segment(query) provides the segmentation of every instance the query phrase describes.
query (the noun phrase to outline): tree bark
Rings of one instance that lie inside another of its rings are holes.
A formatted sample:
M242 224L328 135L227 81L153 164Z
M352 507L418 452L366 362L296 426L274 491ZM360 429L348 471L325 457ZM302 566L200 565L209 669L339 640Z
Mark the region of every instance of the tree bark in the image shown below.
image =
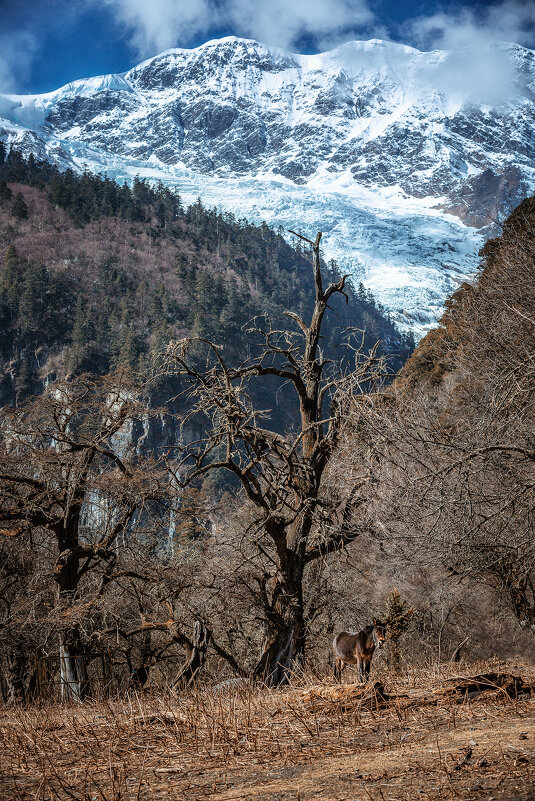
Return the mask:
M6 703L12 703L23 702L35 695L36 683L35 669L30 666L29 655L22 648L15 652L13 656L7 658L3 671L5 679L5 695L4 699Z
M204 665L206 658L206 653L211 636L211 632L199 621L195 621L192 642L192 648L188 649L186 662L179 674L172 683L172 687L180 686L182 687L191 686L196 679L199 672Z
M61 692L62 701L71 700L82 701L89 693L89 682L85 655L78 625L65 626L59 635L59 657ZM57 600L60 607L64 604L71 606L74 600L78 586L79 572L79 559L74 550L78 542L77 534L72 534L68 537L63 536L60 540L64 546L68 541L68 547L61 552L56 563Z
M63 631L60 635L59 653L60 665L61 695L62 701L70 700L83 701L89 694L89 681L86 655L83 650L79 628L75 626Z
M305 628L302 614L299 614L292 623L284 627L279 627L275 630L267 634L264 644L262 655L255 671L255 675L260 678L269 686L277 686L287 684L292 674L304 661L305 645Z
M286 575L282 580L277 581L270 598L264 586L263 591L264 612L266 620L266 634L260 659L255 670L255 675L271 687L288 683L293 672L304 663L306 643L306 630L304 614L303 581L303 563L301 559L296 559L293 550L284 565Z

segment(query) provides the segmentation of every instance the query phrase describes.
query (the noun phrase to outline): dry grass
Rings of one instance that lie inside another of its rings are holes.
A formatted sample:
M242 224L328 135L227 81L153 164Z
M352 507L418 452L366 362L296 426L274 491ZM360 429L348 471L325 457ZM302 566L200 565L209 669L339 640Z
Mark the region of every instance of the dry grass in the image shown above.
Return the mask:
M124 699L66 707L56 705L2 710L0 720L0 799L21 799L127 801L193 800L198 799L285 801L331 800L398 801L417 799L503 799L519 801L535 798L535 697L510 698L498 690L458 704L453 697L433 693L442 686L443 677L431 672L415 672L399 677L379 676L390 694L403 695L385 708L370 710L355 694L354 686L333 701L318 686L318 678L296 681L292 687L278 691L236 684L219 690L201 689L177 695L133 695ZM506 668L534 682L534 669L516 664ZM490 669L489 665L472 665L463 669L463 676Z

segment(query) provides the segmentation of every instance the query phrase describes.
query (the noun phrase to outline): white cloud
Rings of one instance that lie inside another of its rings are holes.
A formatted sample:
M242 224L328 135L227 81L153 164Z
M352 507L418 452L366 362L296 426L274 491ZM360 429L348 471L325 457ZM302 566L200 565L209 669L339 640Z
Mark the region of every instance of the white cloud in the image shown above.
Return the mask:
M311 36L320 46L327 42L346 40L372 22L373 16L366 0L124 0L99 0L111 9L119 23L124 26L137 53L142 56L151 55L174 46L185 46L198 38L219 30L230 30L236 35L257 39L264 42L289 48L297 43L302 36Z
M0 33L0 92L14 92L28 74L38 46L37 38L27 30L20 32Z
M125 27L133 48L141 56L153 55L163 50L176 46L180 42L185 42L205 34L219 22L219 11L213 0L101 0L102 4L110 8L119 24Z
M466 8L460 10L455 14L440 13L411 20L404 27L404 33L419 47L426 50L437 49L451 51L434 76L435 85L452 96L492 104L507 98L516 92L513 65L502 48L495 46L500 42L513 42L528 45L533 43L533 32L535 24L535 4L526 4L513 0L507 0L496 5L475 10Z
M516 0L505 0L494 5L472 9L467 7L459 9L456 13L447 14L443 12L411 20L405 25L405 30L410 33L418 46L427 49L453 49L467 47L472 47L478 50L485 48L493 41L507 41L527 45L533 44L535 24L535 3Z
M304 36L313 37L320 46L326 42L336 41L341 37L345 40L366 28L373 20L373 14L364 0L272 0L268 2L255 0L231 0L228 6L229 15L236 32L261 41L286 47L292 47Z

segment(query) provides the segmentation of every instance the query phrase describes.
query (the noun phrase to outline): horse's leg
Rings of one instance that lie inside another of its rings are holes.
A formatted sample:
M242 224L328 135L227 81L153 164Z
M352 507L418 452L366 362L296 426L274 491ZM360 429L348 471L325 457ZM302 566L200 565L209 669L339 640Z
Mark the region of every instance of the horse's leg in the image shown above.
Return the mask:
M339 658L335 658L334 665L334 679L339 683L341 683L341 661Z
M358 679L359 683L363 683L364 668L364 664L362 660L358 658L358 664L357 662L358 670Z
M364 673L365 671L365 682L368 682L370 673L371 662L371 658L365 662Z

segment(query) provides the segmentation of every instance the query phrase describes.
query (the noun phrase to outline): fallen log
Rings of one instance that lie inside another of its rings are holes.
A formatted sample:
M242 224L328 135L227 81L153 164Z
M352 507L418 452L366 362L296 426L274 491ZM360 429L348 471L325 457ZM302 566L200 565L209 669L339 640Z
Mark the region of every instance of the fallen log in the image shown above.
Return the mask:
M515 698L521 695L530 695L535 693L535 687L524 681L521 677L506 673L489 672L470 677L452 677L444 682L447 686L434 691L438 695L462 696L472 698L486 692L497 692L506 694L509 698Z
M325 705L340 704L344 708L352 708L356 706L363 709L374 710L386 707L390 701L398 697L389 695L380 681L375 683L363 685L359 684L353 684L330 686L319 685L310 687L299 693L298 698L304 703L313 703L316 707Z
M485 694L505 694L509 699L529 695L535 695L535 686L528 683L520 677L505 673L492 673L492 672L469 677L453 677L444 681L443 686L419 697L410 697L404 694L388 694L380 681L370 684L351 684L330 686L320 685L310 687L297 693L292 693L291 698L311 705L313 709L326 709L336 704L346 711L357 708L374 711L395 705L401 710L420 706L436 705L444 701L460 704Z

